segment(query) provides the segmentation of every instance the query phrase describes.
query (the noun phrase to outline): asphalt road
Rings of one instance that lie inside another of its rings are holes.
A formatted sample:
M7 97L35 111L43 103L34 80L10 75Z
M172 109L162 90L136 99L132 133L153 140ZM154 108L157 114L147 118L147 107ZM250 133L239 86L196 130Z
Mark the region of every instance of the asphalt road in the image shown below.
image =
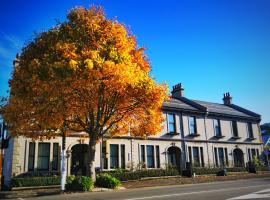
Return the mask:
M32 199L49 200L60 200L62 199L67 200L71 199L82 200L145 200L191 200L195 199L206 200L228 200L251 199L270 199L270 178L261 178L259 179L254 179L231 181L209 183L186 185L163 186L161 187L151 187L135 189L130 189L108 192L79 193L71 194L49 196L37 197Z

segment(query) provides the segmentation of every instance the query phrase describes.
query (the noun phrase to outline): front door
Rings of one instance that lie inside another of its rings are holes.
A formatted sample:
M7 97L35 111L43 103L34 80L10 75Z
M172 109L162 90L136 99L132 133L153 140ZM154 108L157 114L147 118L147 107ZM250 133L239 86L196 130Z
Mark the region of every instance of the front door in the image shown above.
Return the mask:
M86 175L87 166L88 146L89 145L83 144L76 144L78 145L74 145L71 149L72 150L71 165L71 174L74 175Z

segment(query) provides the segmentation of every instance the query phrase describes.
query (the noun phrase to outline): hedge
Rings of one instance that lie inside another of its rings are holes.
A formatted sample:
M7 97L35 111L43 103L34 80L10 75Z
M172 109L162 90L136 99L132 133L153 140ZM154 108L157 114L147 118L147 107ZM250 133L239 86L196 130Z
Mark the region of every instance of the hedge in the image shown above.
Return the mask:
M96 180L95 185L99 187L111 188L113 189L117 188L121 186L121 181L118 179L114 177L107 173L103 173L98 175L97 176Z
M52 176L54 177L34 177L16 178L12 178L11 183L11 187L23 187L40 186L45 186L56 185L60 185L61 181L61 177L57 176Z
M197 175L204 175L213 174L217 174L224 169L224 168L219 168L215 167L213 168L193 168L193 173L195 173ZM227 171L228 172L247 172L247 169L244 167L231 167L229 168L225 168Z
M178 170L174 169L168 169L170 170L162 169L147 169L147 170L129 171L123 171L119 170L106 172L105 173L109 174L114 177L122 181L134 180L138 180L142 178L151 177L170 176L174 176L179 175L179 174ZM103 173L102 171L101 175Z
M268 167L266 166L259 166L258 168L257 166L257 171L269 171Z

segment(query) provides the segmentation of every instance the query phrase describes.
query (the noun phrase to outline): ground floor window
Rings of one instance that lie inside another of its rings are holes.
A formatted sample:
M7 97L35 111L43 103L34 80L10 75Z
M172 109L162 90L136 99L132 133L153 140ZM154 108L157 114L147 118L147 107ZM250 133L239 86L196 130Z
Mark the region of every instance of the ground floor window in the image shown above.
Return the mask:
M125 146L123 143L121 146L121 168L124 169L125 169Z
M29 145L28 161L28 171L33 171L34 169L35 153L35 144L34 142L30 142Z
M215 147L214 149L215 163L217 167L221 167L228 166L228 155L227 148L217 148Z
M152 145L147 145L147 168L153 168L155 167L154 154L154 146Z
M53 157L52 166L52 170L58 170L59 160L59 144L57 143L53 143Z
M141 145L140 152L140 162L143 164L145 164L145 159L146 161L145 154L145 145Z
M197 147L193 147L193 166L196 167L200 167L200 163L199 148Z
M253 158L259 157L259 150L257 149L251 148L253 149L248 149L248 157L250 162L251 162L255 159Z
M189 159L189 160L195 168L196 167L204 167L204 160L203 147L188 147Z
M119 146L116 144L110 144L110 168L113 169L119 168L119 156L118 158L119 152Z
M156 162L157 166L155 167L160 168L160 153L159 146L156 146Z
M39 143L38 146L38 158L37 169L40 170L49 170L50 153L50 143Z
M153 168L160 168L160 150L158 145L154 146L155 145L140 145L140 163L143 164L142 167Z

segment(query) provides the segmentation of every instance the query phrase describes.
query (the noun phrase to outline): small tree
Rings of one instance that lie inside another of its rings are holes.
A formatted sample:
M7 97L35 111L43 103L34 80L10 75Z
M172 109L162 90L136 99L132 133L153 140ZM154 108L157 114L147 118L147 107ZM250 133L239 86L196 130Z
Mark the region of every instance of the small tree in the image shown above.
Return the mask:
M110 20L106 18L102 8L94 7L88 9L80 7L70 11L66 21L36 37L34 41L25 47L18 59L10 82L11 92L11 97L5 112L5 117L9 124L13 134L20 134L32 137L51 137L56 135L54 130L64 128L69 130L86 132L89 136L89 152L87 173L94 179L95 175L94 164L96 145L105 134L112 136L125 134L129 133L134 136L146 137L161 131L161 125L163 121L161 107L163 102L167 97L167 86L157 84L154 79L150 77L151 67L143 48L139 48L134 35L130 33L124 25L115 20Z

